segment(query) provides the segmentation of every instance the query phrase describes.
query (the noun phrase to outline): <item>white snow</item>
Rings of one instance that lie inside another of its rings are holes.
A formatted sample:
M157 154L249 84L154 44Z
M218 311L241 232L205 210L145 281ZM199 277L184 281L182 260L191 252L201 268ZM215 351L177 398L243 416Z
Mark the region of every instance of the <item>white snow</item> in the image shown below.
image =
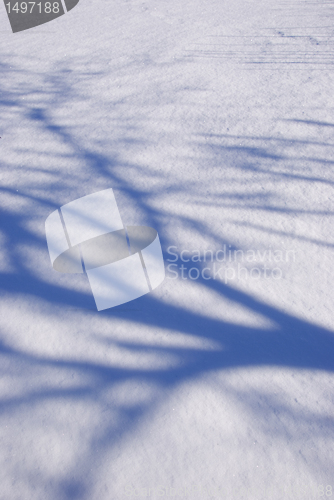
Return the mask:
M334 200L333 1L260 1L130 0L120 2L81 0L73 10L55 21L12 35L4 6L0 10L0 230L1 425L0 430L1 481L0 500L124 500L128 498L164 498L244 500L314 499L334 496L334 330L333 307L334 273ZM112 187L124 225L147 225L158 230L167 269L174 259L169 248L180 257L164 281L156 290L136 300L98 313L86 276L55 273L50 264L44 228L46 217L63 205L84 196ZM224 262L202 258L225 248L231 259Z

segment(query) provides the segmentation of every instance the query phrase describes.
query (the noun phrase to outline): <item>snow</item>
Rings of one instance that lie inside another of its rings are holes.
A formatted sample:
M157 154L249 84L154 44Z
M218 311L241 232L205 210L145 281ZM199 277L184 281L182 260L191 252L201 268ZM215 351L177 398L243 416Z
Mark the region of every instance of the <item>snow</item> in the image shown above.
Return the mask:
M334 202L333 1L184 1L131 0L120 2L82 0L72 11L50 23L12 35L4 7L0 12L0 63L1 231L0 235L1 415L1 500L124 500L128 498L211 498L256 500L311 499L330 496L334 483L334 415L333 226ZM126 304L97 313L87 276L58 274L51 268L43 224L52 211L78 198L112 187L124 225L150 225L158 231L164 254L167 278L155 291ZM207 256L225 248L231 259L220 262ZM177 253L177 278L167 269L175 258L170 252Z

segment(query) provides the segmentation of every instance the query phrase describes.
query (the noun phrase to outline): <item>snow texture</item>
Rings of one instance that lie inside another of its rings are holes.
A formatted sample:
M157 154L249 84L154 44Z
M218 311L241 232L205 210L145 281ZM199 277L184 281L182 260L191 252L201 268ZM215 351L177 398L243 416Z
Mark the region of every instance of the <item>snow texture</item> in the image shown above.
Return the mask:
M163 498L245 500L317 499L334 497L334 328L333 307L334 273L334 172L334 54L334 1L214 0L128 0L124 1L82 0L70 12L46 24L13 35L4 6L0 10L0 185L0 287L1 373L0 386L1 500L124 500L128 498ZM157 289L129 303L97 312L86 274L61 274L52 269L45 236L45 220L56 209L79 198L112 188L124 226L146 225L159 231L167 277Z

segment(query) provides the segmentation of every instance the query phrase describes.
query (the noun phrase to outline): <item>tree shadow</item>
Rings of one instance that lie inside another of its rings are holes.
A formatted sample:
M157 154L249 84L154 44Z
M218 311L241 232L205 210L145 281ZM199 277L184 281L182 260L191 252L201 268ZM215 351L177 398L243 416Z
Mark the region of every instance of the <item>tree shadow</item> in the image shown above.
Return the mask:
M120 194L120 212L129 204L138 208L137 219L157 229L166 257L166 249L175 242L170 235L173 228L190 229L219 248L225 243L235 250L243 248L196 215L199 209L223 208L229 210L261 211L265 213L309 214L315 217L332 216L333 212L314 208L307 209L292 205L285 207L280 205L277 193L269 189L250 192L245 190L243 174L252 180L250 187L259 183L258 174L273 182L304 182L310 185L317 181L330 185L334 182L317 176L297 173L284 169L281 162L306 163L328 166L334 162L328 157L308 156L290 157L289 152L301 142L290 138L236 137L224 134L209 137L204 145L197 143L207 161L214 165L212 171L215 184L235 177L232 191L222 187L220 192L202 191L202 180L190 179L185 187L170 178L170 172L146 168L116 154L103 153L77 137L71 128L58 124L54 116L59 108L85 98L84 92L76 97L64 67L59 79L59 69L46 78L52 87L46 92L40 92L38 106L20 101L22 95L39 91L29 82L17 91L5 92L1 103L25 118L36 133L51 135L54 141L69 148L64 152L51 151L47 181L36 187L31 186L43 170L37 165L28 167L33 180L19 196L9 182L0 188L4 198L0 221L7 261L1 273L0 289L3 300L11 304L22 299L43 304L36 317L45 316L52 323L65 307L78 308L92 329L87 346L102 349L110 355L118 350L132 361L124 364L88 355L59 357L44 353L37 354L22 347L14 346L5 331L1 349L4 374L10 374L21 386L21 392L1 398L1 414L3 418L35 411L51 402L72 408L79 404L93 408L98 414L98 424L78 422L86 430L84 451L74 450L74 458L67 470L50 485L47 476L36 480L47 489L48 495L63 499L91 498L96 470L125 437L136 430L163 402L166 394L188 381L197 379L207 373L240 368L272 367L333 373L334 367L334 339L333 332L308 320L304 320L219 279L205 279L201 273L196 281L189 283L207 301L211 293L264 318L272 327L244 326L198 310L170 301L174 285L169 276L158 291L138 299L133 303L97 313L85 276L75 277L54 276L49 264L46 243L42 228L49 213L64 203L95 190L111 187ZM125 403L114 398L114 388L132 381L154 389L149 397ZM287 420L295 418L306 424L311 418L320 435L324 426L327 432L334 423L330 417L300 414L290 407L284 407ZM175 213L172 206L160 208L155 199L163 197L167 188L168 196L182 198L194 206L194 214ZM235 217L233 224L287 237L293 234L256 223L245 222ZM117 151L118 141L129 142L127 116L122 120L120 110L114 119L120 121L121 139L116 136L111 147ZM56 162L65 159L68 163L80 160L85 168L78 173L55 167ZM146 330L163 332L173 339L168 343L140 335ZM293 235L299 240L332 249L333 244L313 237ZM262 414L263 419L259 425L264 434L277 432L267 415ZM197 339L200 343L193 347L186 342L181 346L174 342L173 334ZM121 339L113 333L120 327L123 333L133 328L138 335L137 343L132 337ZM252 394L242 394L243 404L254 414L262 410L254 409ZM40 259L40 268L26 256L24 249L37 253ZM33 157L26 144L17 144L18 157L23 151L27 158ZM5 66L4 73L15 80L19 71ZM134 135L146 123L142 118L133 125ZM179 253L177 262L182 262L188 274L194 262L183 262ZM75 329L76 323L66 309L65 320ZM139 187L141 176L147 176L153 183ZM150 141L136 138L137 144L144 148ZM327 142L315 141L318 146L326 150ZM223 156L227 172L218 166ZM271 394L272 406L281 403ZM27 380L32 377L32 388L27 388ZM9 170L13 164L9 161L3 166ZM50 376L54 370L57 375L53 383ZM214 346L208 349L202 346L201 342ZM39 231L30 224L32 217ZM65 388L59 382L60 378L66 381ZM16 205L17 195L23 202ZM103 412L116 418L105 418ZM84 79L89 70L79 76ZM47 385L43 384L44 379L51 380ZM240 140L251 144L240 145ZM154 197L150 191L154 184ZM121 100L113 103L117 107ZM311 141L304 141L308 147ZM261 247L260 241L254 246Z

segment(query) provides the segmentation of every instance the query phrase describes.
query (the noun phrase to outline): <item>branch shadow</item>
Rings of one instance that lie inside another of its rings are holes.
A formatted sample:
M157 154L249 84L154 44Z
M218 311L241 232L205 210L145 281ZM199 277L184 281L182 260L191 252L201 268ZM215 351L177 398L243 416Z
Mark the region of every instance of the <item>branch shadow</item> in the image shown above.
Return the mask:
M91 333L91 341L109 353L119 349L137 362L132 368L94 359L88 355L79 360L75 356L58 359L50 355L33 353L3 340L0 351L3 362L3 374L8 373L22 384L25 392L0 398L0 410L2 418L32 411L50 402L75 405L79 402L94 407L101 419L99 425L93 424L85 436L85 452L79 451L66 473L56 478L49 494L58 499L91 498L95 472L109 453L140 426L165 399L165 395L187 381L197 379L207 373L249 367L272 367L334 372L334 340L333 331L294 316L218 279L205 279L201 274L193 285L201 295L212 293L268 320L273 327L257 328L226 321L164 299L164 292L172 294L173 282L167 277L161 290L137 299L132 309L125 305L97 313L84 276L80 277L81 289L71 289L67 278L52 281L46 271L48 257L46 243L41 234L33 231L28 223L31 215L36 214L40 226L51 211L58 207L56 199L63 203L61 182L67 183L64 198L73 196L71 188L78 180L60 170L50 172L58 181L50 180L48 185L20 195L30 209L25 211L15 205L16 189L6 186L1 187L4 199L0 222L5 245L9 258L8 270L1 270L0 292L4 300L25 298L45 304L47 313L54 307L58 313L64 306L81 308L87 322L94 328L102 322L112 328L121 320L123 329L136 328L140 334L142 328L192 337L216 346L212 349L130 340L120 340L107 333ZM69 148L68 161L79 158L94 175L103 181L99 185L118 189L129 203L139 207L139 215L160 234L164 250L175 242L167 235L165 219L169 217L172 224L194 229L198 234L219 245L228 244L234 249L242 248L194 216L173 214L158 208L146 187L139 188L136 183L144 168L114 155L97 152L78 140L70 129L56 123L53 117L56 108L73 99L73 91L63 72L61 81L53 74L49 79L53 86L49 93L41 94L39 106L23 104L14 92L5 96L0 104L19 109L34 129L41 130ZM240 139L265 142L267 146L225 144L235 138L223 134L210 139L202 149L215 162L221 156L238 173L263 174L271 180L314 182L334 183L311 175L274 171L271 167L289 159L288 151L280 152L271 144L285 139L252 137ZM168 172L160 172L154 197L162 196L168 184L169 195L189 196L194 206L223 207L230 209L261 210L266 213L283 212L292 214L333 215L331 211L278 206L275 193L257 191L253 194L245 193L243 183L237 183L234 191L206 195L197 193L200 183L191 182L184 188L170 181ZM105 395L117 385L132 381L155 388L149 398L124 404ZM53 370L68 382L66 388L54 382L45 388L40 380L29 390L23 383L31 374L42 380ZM22 244L42 256L41 272L37 272L21 252ZM311 417L315 427L330 429L334 419L318 416L305 416L297 414L297 418L307 422ZM313 156L294 158L290 161L332 165L329 155L326 159ZM333 244L313 238L300 237L303 241L332 249ZM75 188L77 193L87 194L92 187L86 178L84 185ZM252 224L264 231L289 236L288 232ZM276 432L265 417L261 423L264 433ZM252 412L253 397L244 398L244 403ZM103 416L104 412L118 415L111 423ZM301 142L286 138L289 149ZM188 274L193 263L182 262ZM293 418L293 409L284 408L288 417ZM146 356L148 360L146 367L137 363ZM40 167L31 167L31 171L40 176ZM137 173L132 177L125 173L132 169ZM148 167L145 174L156 176ZM50 478L40 478L40 483L48 482ZM251 226L237 219L236 224ZM319 121L318 126L333 126ZM40 207L36 213L30 204ZM18 94L28 92L24 86ZM128 126L125 119L121 128ZM12 74L6 66L3 71ZM308 126L314 122L302 121ZM223 173L217 172L217 181ZM76 382L71 385L72 374Z

